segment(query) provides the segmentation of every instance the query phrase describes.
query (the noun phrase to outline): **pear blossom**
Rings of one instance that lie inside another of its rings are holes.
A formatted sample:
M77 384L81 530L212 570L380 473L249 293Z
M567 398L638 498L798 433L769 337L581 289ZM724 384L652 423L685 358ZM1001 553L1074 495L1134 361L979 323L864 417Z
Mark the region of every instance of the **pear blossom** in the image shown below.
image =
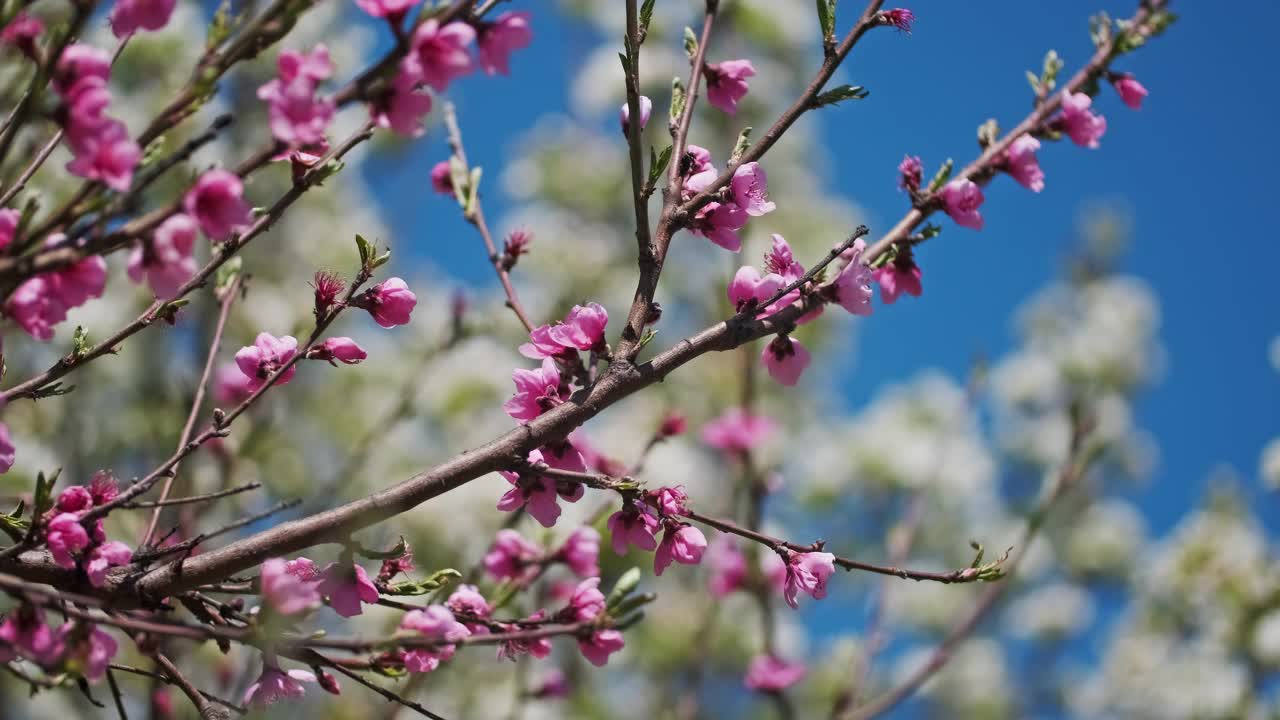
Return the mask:
M790 558L786 567L784 598L788 605L794 609L798 608L798 593L803 592L818 600L826 598L826 584L828 579L834 572L834 554L822 552L793 553Z
M755 75L756 71L749 60L741 59L706 65L704 69L707 85L707 99L711 105L731 115L736 113L737 105L748 92L747 79Z
M362 613L362 604L377 604L379 597L378 590L370 580L364 568L359 565L346 565L339 563L332 563L324 571L320 578L317 589L320 594L328 597L329 605L342 617L353 617Z
M984 224L979 208L985 199L981 189L976 183L966 178L956 178L947 183L939 192L944 211L959 225L980 231Z
M509 11L501 14L491 22L485 22L480 25L477 38L479 64L486 74L492 76L497 74L510 75L510 54L516 50L527 47L532 40L532 31L530 27L530 13L525 11Z
M1035 153L1039 150L1041 145L1040 141L1029 135L1020 135L1011 145L1005 156L1004 169L1020 184L1034 192L1041 192L1044 187L1044 173L1040 167Z
M277 612L283 615L293 615L320 606L321 596L309 565L295 562L292 567L281 558L271 558L262 563L259 582L261 594L266 602Z
M776 424L765 416L752 414L736 406L727 410L714 420L704 426L702 434L703 442L712 447L730 453L744 453L754 449L765 442L775 432Z
M408 287L404 280L394 276L363 293L357 305L369 311L376 323L385 328L408 324L412 311L416 306L416 295Z
M291 361L297 353L297 340L291 336L276 337L266 332L261 332L255 339L254 344L240 349L235 355L235 360L242 373L249 379L249 385L255 390L263 385L270 376ZM288 383L296 373L297 365L293 362L275 381L275 385L283 385Z
M639 129L642 130L646 127L651 116L652 108L652 100L648 97L642 95L638 97L638 102L640 113L640 122ZM628 102L624 102L621 107L619 115L619 121L622 132L625 137L629 136L630 108Z
M90 541L88 534L80 522L78 515L66 512L55 515L46 527L46 544L55 563L64 568L71 569L76 567L75 555L88 546Z
M176 4L176 0L117 0L108 18L112 31L116 38L124 38L140 30L156 31L162 29L168 24Z
M659 525L658 519L644 509L639 509L629 505L611 515L606 523L611 534L611 544L616 554L620 556L625 555L632 544L643 551L654 551L658 545L655 535Z
M794 386L803 372L811 363L810 353L798 340L786 335L778 335L775 339L766 345L762 351L761 358L770 376L784 386Z
M1113 74L1111 80L1114 88L1125 105L1135 110L1139 110L1144 99L1148 94L1147 90L1131 73Z
M612 629L596 630L588 638L578 638L578 645L583 657L597 667L601 667L607 664L609 656L613 653L623 648L625 643L623 635L620 631Z
M1082 147L1095 148L1099 147L1099 140L1105 132L1107 126L1105 117L1096 114L1091 111L1092 98L1088 94L1065 91L1062 98L1062 110L1059 120L1063 131L1070 137L1073 142Z
M91 585L95 587L100 587L104 584L107 571L110 567L125 565L132 561L133 552L125 543L114 541L96 546L89 554L89 561L86 565L85 569Z
M263 671L257 680L249 686L244 696L244 703L259 708L270 706L283 699L296 699L305 696L305 688L302 683L316 683L316 676L312 673L304 670L296 669L285 671L278 667L264 663Z
M672 561L683 564L694 565L700 563L707 546L707 542L702 532L697 528L686 523L676 522L667 522L664 527L663 537L655 552L654 563L654 574L660 576Z
M764 215L776 209L776 204L768 200L767 177L763 168L756 162L749 162L738 166L735 170L730 185L734 201L746 214L754 217Z
M765 692L780 692L792 686L802 678L806 671L805 665L798 663L789 663L771 654L757 655L750 661L744 683L749 689Z
M188 215L180 213L167 218L156 230L150 243L141 243L131 252L128 262L128 275L134 283L147 282L156 298L170 300L177 296L178 289L196 273L197 265L193 252L198 229L197 223Z
M559 392L560 374L552 358L544 358L540 368L533 370L517 369L513 371L513 378L516 388L516 394L503 405L508 415L517 420L530 421L564 401Z
M473 70L473 61L466 47L475 40L476 31L465 22L450 22L442 27L436 19L429 19L420 25L411 39L409 52L400 65L404 71L422 80L438 92L444 92L452 80L469 73Z
M187 214L195 218L203 233L216 243L226 240L231 233L247 227L251 220L250 208L243 198L243 183L240 177L231 172L221 169L213 169L203 173L184 197L184 207Z

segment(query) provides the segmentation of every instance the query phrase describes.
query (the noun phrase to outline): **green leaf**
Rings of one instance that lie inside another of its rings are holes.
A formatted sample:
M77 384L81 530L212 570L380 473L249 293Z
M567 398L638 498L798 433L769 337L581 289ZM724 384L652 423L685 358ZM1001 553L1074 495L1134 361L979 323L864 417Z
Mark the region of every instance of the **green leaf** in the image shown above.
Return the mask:
M73 342L72 357L77 360L85 356L88 350L88 336L83 326L77 326L73 334Z
M1040 86L1051 92L1055 88L1057 76L1065 66L1064 62L1058 55L1055 50L1050 49L1046 54L1043 62L1042 71L1040 79Z
M988 147L996 142L1000 133L1000 129L996 120L993 118L988 120L978 127L977 135L979 144L984 148Z
M355 239L358 249L361 267L363 268L368 266L373 256L374 248L361 234L357 233Z
M1091 39L1096 48L1100 48L1107 44L1111 40L1113 33L1113 24L1109 15L1103 11L1090 17L1089 22L1089 31Z
M835 14L836 0L816 0L816 4L817 14L824 42L828 42L834 38Z
M456 155L452 155L449 161L450 178L455 197L460 207L465 208L467 203L468 193L467 189L468 173L468 169L464 163Z
M44 515L52 505L51 500L53 488L62 470L59 466L53 473L51 477L47 478L42 471L37 473L36 486L33 496L33 507L32 518L36 519Z
M408 581L388 586L387 590L388 594L416 596L433 592L443 587L453 580L461 578L462 574L454 569L448 568L437 571L421 581Z
M639 593L630 595L617 604L616 608L611 609L612 614L619 617L624 616L633 611L656 600L657 595L653 593Z
M686 93L683 85L679 77L674 77L672 84L672 96L669 114L670 121L673 125L677 122L683 113L686 102Z
M820 94L811 102L811 107L816 108L837 104L843 101L851 99L862 100L869 96L869 92L861 86L842 85Z
M482 168L478 167L472 169L468 183L468 194L466 203L464 205L464 212L468 217L474 212L478 202L478 190L482 173Z
M651 160L647 183L647 187L651 190L655 187L658 180L665 171L670 161L673 148L669 145L660 152L656 154L651 146Z
M231 258L218 269L215 274L215 294L220 297L229 289L239 275L243 265L241 256L237 255Z
M222 44L230 35L232 28L232 20L230 4L230 0L222 0L211 22L206 39L206 49L211 50Z
M645 616L644 611L638 611L623 618L616 623L614 627L620 631L624 631L634 626L643 620Z
M1031 88L1036 95L1040 95L1040 83L1039 76L1029 70L1026 71L1026 77Z
M752 131L752 126L747 126L741 130L735 142L730 158L730 164L736 164L749 145L749 138Z
M697 36L691 28L686 26L684 30L683 41L684 48L691 62L693 61L696 56L698 49L698 43Z
M939 169L928 185L928 192L935 192L939 189L950 179L954 165L953 159L948 158Z
M656 0L644 0L641 6L639 14L639 25L638 29L640 42L643 42L647 35L648 30L652 17Z
M616 582L606 601L606 606L611 610L619 605L638 585L642 575L639 567L633 567L624 573Z
M366 558L383 560L397 558L405 554L408 548L406 539L401 535L397 544L389 550L383 551L371 549L357 543L353 548L354 552Z

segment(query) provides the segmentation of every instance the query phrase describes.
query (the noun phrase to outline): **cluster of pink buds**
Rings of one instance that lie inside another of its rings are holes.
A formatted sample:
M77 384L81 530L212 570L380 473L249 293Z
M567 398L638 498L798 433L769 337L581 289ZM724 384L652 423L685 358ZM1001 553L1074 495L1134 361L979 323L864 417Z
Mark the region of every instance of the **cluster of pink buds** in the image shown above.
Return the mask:
M40 19L30 15L25 11L19 11L0 32L0 43L6 44L16 48L31 61L39 63L40 57L36 42L45 29Z
M335 105L331 99L317 97L318 84L329 78L334 69L326 47L320 43L309 54L286 49L277 58L277 77L258 88L257 97L268 104L268 119L271 133L282 143L291 148L322 146L326 143L325 132L334 115Z
M53 79L53 86L63 100L59 112L66 140L74 156L67 168L72 174L91 180L99 181L116 191L127 191L131 185L134 170L141 159L141 149L129 136L123 123L104 115L111 99L107 86L111 68L111 56L104 51L82 43L75 43L65 49L59 59Z
M68 311L102 296L106 282L106 262L101 256L91 255L64 269L38 274L26 280L15 289L4 306L3 312L28 334L41 341L50 341L54 336L54 326L66 320ZM0 210L0 240L7 244L12 240L12 231L5 233L5 228L16 226L17 212L10 210ZM65 241L65 235L54 233L45 241L48 246L62 245Z
M747 162L736 167L727 192L722 193L719 200L710 202L703 206L689 222L691 232L735 253L741 249L741 239L738 233L745 226L748 217L758 217L773 211L777 205L768 199L767 177L763 168L756 162ZM695 145L689 145L678 169L683 179L682 196L687 200L711 185L720 173L712 163L710 151Z
M139 30L156 31L162 29L168 24L176 5L176 0L117 0L108 19L115 37L122 39L133 34Z
M70 619L57 628L46 625L43 610L29 605L21 605L7 614L0 624L0 663L22 658L36 664L52 674L66 670L77 672L89 681L96 681L103 677L118 651L118 643L111 635L93 624Z
M100 507L114 500L118 494L117 482L109 473L99 472L94 475L89 486L76 485L67 488L60 493L53 507L43 519L45 542L55 563L66 569L82 569L93 587L101 587L105 582L109 568L127 564L132 561L133 552L125 543L107 540L101 517L86 525L85 515L94 508Z

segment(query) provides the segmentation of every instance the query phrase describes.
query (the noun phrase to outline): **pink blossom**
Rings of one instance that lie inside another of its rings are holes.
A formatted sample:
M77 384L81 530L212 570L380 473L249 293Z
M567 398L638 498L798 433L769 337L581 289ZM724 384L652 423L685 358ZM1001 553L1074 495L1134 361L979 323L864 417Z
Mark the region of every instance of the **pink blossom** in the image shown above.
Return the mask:
M1130 73L1114 74L1111 79L1114 88L1121 98L1125 105L1135 110L1139 110L1145 97L1149 94L1147 89Z
M75 485L67 488L59 493L56 503L57 510L61 513L76 513L86 510L92 506L93 500L88 488L80 485Z
M216 402L222 405L237 405L249 397L255 389L251 379L245 376L236 363L223 363L216 372L214 380L214 394Z
M305 694L304 682L311 683L317 682L314 673L298 669L284 671L277 667L265 664L260 676L247 690L244 696L244 703L256 707L266 707L286 698L293 699L302 698Z
M77 83L86 78L99 78L104 84L110 76L111 56L104 50L82 43L73 43L65 48L58 60L57 69L52 79L55 91L65 96Z
M1037 139L1029 135L1020 135L1011 145L1005 157L1004 169L1020 184L1037 193L1042 191L1044 187L1044 173L1040 167L1035 153L1040 149L1041 144Z
M141 283L145 280L158 299L169 300L177 296L179 288L195 274L197 266L193 253L198 226L190 216L179 213L168 218L156 229L151 243L141 243L131 252L128 263L128 275L133 282Z
M83 139L83 145L66 167L70 173L86 179L101 181L111 189L123 192L129 189L134 171L141 158L141 148L128 136L124 124L110 120L99 133Z
M20 605L8 611L0 627L0 649L6 645L17 650L18 655L39 663L57 660L50 655L57 649L53 630L44 623L43 611L35 607L27 605Z
M898 165L899 177L899 186L901 189L913 192L918 191L923 178L923 168L921 159L917 156L904 156L903 161Z
M530 696L539 699L563 698L569 695L569 687L565 674L557 668L551 668L543 677L530 691Z
M580 483L561 481L542 476L523 476L510 472L502 472L503 477L514 486L499 501L497 508L506 511L513 511L523 506L532 517L545 527L553 527L561 512L557 501L562 498L569 502L575 502L580 499L585 491ZM527 458L530 463L544 463L552 468L577 472L582 472L586 470L581 454L566 442L558 448L546 447L532 451Z
M16 449L12 441L7 425L0 423L0 474L6 473L10 470L16 459Z
M7 248L13 241L15 235L21 218L21 214L17 209L4 208L0 208L0 250Z
M95 587L102 587L105 581L107 570L112 567L128 564L132 560L133 552L124 542L112 541L95 547L89 554L89 560L85 569L91 585Z
M1092 98L1088 94L1065 91L1062 97L1062 110L1060 121L1063 130L1077 145L1090 148L1098 148L1099 140L1105 132L1107 127L1105 117L1096 114L1091 111Z
M377 324L385 328L389 328L409 323L411 314L416 305L416 296L408 288L404 280L396 276L377 285L364 293L360 306L368 310Z
M656 433L663 438L667 438L677 436L686 432L688 421L684 414L677 410L671 410L663 418Z
M860 238L849 248L846 265L842 269L831 286L836 302L847 311L853 314L866 316L872 313L871 300L873 293L871 285L873 281L873 273L862 260L862 255L866 249L866 243Z
M431 672L438 668L441 661L448 659L443 653L425 649L413 649L404 652L402 661L405 669L411 672L424 673ZM444 647L452 648L452 645Z
M243 184L241 178L231 172L221 169L213 169L203 173L184 197L184 207L187 214L195 218L204 234L216 243L226 240L231 233L247 227L251 221L250 207L243 198Z
M446 606L436 604L428 606L422 609L409 611L403 617L400 623L402 629L414 631L425 637L452 643L469 636L471 633L466 627L456 620L454 615Z
M922 293L921 270L906 252L907 261L901 262L902 254L898 259L874 271L874 276L880 287L882 301L887 304L892 304L904 292L910 295L919 297Z
M914 22L916 18L913 12L908 9L897 8L883 11L880 14L880 21L885 24L892 26L905 33L910 34Z
M956 178L944 185L939 194L943 205L943 210L959 225L980 231L983 227L984 222L979 210L985 198L980 187L972 181L966 178Z
M579 350L593 350L602 351L604 347L604 333L608 320L607 310L593 301L585 306L575 305L566 317L563 323L552 327L549 332L551 339L565 348L575 348Z
M447 599L446 606L454 613L471 615L480 618L488 618L492 612L492 608L475 586L463 584L459 586Z
M806 671L805 665L798 663L789 663L771 654L757 655L750 661L744 683L749 689L765 692L780 692L792 686L802 678Z
M508 659L514 661L523 655L531 655L536 658L544 658L550 655L552 648L550 638L543 638L509 640L502 642L497 649L497 659ZM545 610L538 610L526 618L526 621L535 623L545 620L547 614ZM516 630L519 626L504 626L504 630Z
M339 296L346 290L346 285L342 278L335 273L326 271L317 271L314 276L311 285L314 291L314 314L318 317L323 317L339 300Z
M325 141L325 130L332 119L335 109L334 101L316 97L317 83L330 77L333 67L327 48L321 43L308 53L286 50L281 52L277 61L277 77L258 88L256 97L268 103L269 128L278 140L291 146L317 143Z
M764 416L751 414L736 406L727 410L720 416L703 427L702 440L709 446L729 453L745 453L764 443L775 432L776 424L772 420Z
M704 72L707 82L707 99L711 105L731 115L735 114L739 102L748 92L747 79L757 74L750 60L741 59L706 65Z
M518 349L521 355L533 359L551 358L564 352L565 348L551 336L552 325L543 325L533 329L530 333L530 342L521 345Z
M655 553L654 562L654 574L660 576L673 560L681 564L694 565L700 562L708 543L700 530L686 523L668 522L665 526L662 540Z
M430 174L431 184L434 191L440 194L452 196L454 193L452 182L450 163L448 160L443 160L436 163L432 168Z
M764 347L761 358L770 376L784 386L794 386L805 369L810 365L811 359L809 351L797 340L789 336L779 335Z
M420 0L356 0L356 5L373 17L382 18L389 18L397 22L404 17L408 10L417 4Z
M0 42L14 46L30 59L37 60L36 41L45 29L43 23L37 18L30 15L24 11L19 11L0 32Z
M583 526L574 530L556 553L556 557L566 563L574 574L582 578L598 576L600 571L598 561L601 536L595 529L589 526Z
M105 675L111 661L118 652L118 643L111 635L95 626L86 633L77 622L68 622L59 627L54 638L54 647L49 654L61 656L64 666L71 671L79 674L89 681L99 680Z
M594 620L606 611L606 599L603 593L599 590L600 577L592 577L583 580L576 586L569 600L569 604L563 614L576 622L586 622Z
M168 24L176 4L176 0L117 0L108 19L115 37L122 38L133 34L139 29L153 31L161 30Z
M715 244L733 252L738 252L741 248L741 239L737 233L745 226L748 215L739 206L733 203L710 202L698 211L690 225L690 229L693 234L705 237Z
M795 260L793 252L789 244L782 235L775 233L771 235L771 247L769 252L765 254L764 259L765 268L768 272L778 274L789 282L797 280L805 274L805 268Z
M438 92L443 92L453 79L470 73L473 69L473 61L466 48L476 37L475 29L463 22L451 22L442 27L436 19L430 19L419 26L412 39L410 51L402 63L402 69L425 82Z
M292 572L289 563L280 558L271 558L262 563L259 582L261 594L266 602L277 612L283 615L293 615L318 606L322 600L316 582L309 577L310 573L299 572L304 567L295 563Z
M663 515L668 516L682 515L687 512L687 505L688 497L682 485L671 487L661 487L649 493Z
M404 553L396 557L384 559L381 565L378 575L378 580L382 582L388 582L395 576L402 573L406 574L414 570L415 566L412 552L406 544Z
M539 369L529 370L516 368L513 372L513 378L516 388L516 394L503 405L508 415L517 420L530 421L564 401L559 395L560 375L555 363L551 358L546 358Z
M595 666L600 667L606 665L611 654L623 648L625 643L622 633L614 629L596 630L589 638L579 638L578 643L580 651L585 658Z
M752 300L757 306L766 301L786 286L787 282L782 276L772 272L762 276L759 270L752 266L744 266L737 271L727 290L729 299L737 311L743 311Z
M76 563L73 554L77 553L89 545L89 536L80 523L78 515L71 513L60 513L51 520L46 529L46 543L56 564L67 569L75 569Z
M334 365L335 360L349 365L358 364L367 358L367 352L349 337L334 337L327 339L311 350L308 356L311 359L327 361Z
M536 565L542 554L541 548L536 544L523 538L517 531L505 527L496 534L495 541L483 559L483 564L487 572L497 580L511 580L522 583L533 577L538 571Z
M106 262L101 256L93 256L84 259L69 268L49 274L62 304L68 308L79 307L94 298L100 298L104 292L106 280ZM58 234L57 239L62 240Z
M325 671L321 670L318 676L318 683L323 690L333 695L341 695L341 686L333 675Z
M353 617L362 613L361 604L377 604L380 595L361 565L344 565L340 563L331 563L324 571L320 579L317 589L320 594L328 597L328 604L342 617Z
M235 355L235 360L242 373L249 379L249 385L255 390L263 385L270 376L291 361L297 353L297 340L291 336L276 337L266 332L262 332L256 337L253 345L241 348ZM296 372L297 367L295 362L286 369L275 382L276 385L288 384Z
M657 519L644 509L639 509L629 505L609 516L607 523L611 536L611 544L616 554L620 556L627 554L630 544L642 550L652 552L657 548L657 541L655 536L659 523Z
M761 216L776 209L776 204L768 200L767 177L762 167L756 162L749 162L741 165L735 170L731 183L731 189L734 201L748 216Z
M109 130L109 125L115 122L104 115L111 101L111 96L106 86L106 80L95 75L80 80L63 95L63 117L62 124L68 145L76 156L90 154L100 145L103 134Z
M640 124L639 129L643 130L647 125L651 116L652 106L652 100L648 97L642 95L638 97L638 102L640 113ZM620 125L623 135L629 137L629 131L630 111L629 102L624 102L621 107L619 118Z
M119 495L118 482L110 471L100 470L93 474L90 481L89 490L94 506L101 506L115 499Z
M491 76L497 74L510 75L509 56L513 51L527 47L532 40L532 32L530 26L530 13L522 11L509 11L501 14L492 22L481 23L478 34L478 52L480 65L486 74Z
M432 96L419 89L420 81L416 76L402 70L387 89L371 106L371 114L377 126L390 129L396 133L406 137L418 137L425 131L422 121L432 108Z
M56 278L51 274L36 276L25 281L15 289L5 306L5 313L26 332L35 338L44 341L52 339L54 332L53 327L66 319L67 308L57 292Z
M834 572L834 554L822 552L792 554L786 567L784 591L784 599L793 609L798 608L797 596L801 592L808 594L816 600L820 600L826 597L826 584L828 579Z
M745 555L739 550L735 541L727 535L720 534L708 546L706 556L709 572L708 584L711 595L717 599L725 597L744 585L747 578L747 564Z

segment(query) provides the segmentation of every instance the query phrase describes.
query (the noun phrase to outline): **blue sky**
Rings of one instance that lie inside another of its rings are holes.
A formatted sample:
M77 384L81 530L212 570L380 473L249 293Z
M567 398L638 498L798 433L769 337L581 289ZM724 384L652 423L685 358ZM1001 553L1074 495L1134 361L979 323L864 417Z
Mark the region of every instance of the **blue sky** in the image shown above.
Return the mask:
M1280 523L1276 501L1256 488L1259 449L1280 430L1280 376L1268 364L1267 345L1280 331L1275 272L1280 251L1262 214L1280 153L1274 139L1276 100L1257 81L1275 66L1267 33L1280 22L1280 3L1236 2L1228 13L1214 3L1174 3L1182 18L1171 31L1116 67L1136 74L1152 93L1139 113L1127 109L1108 90L1097 103L1109 125L1100 150L1086 151L1066 143L1048 145L1040 155L1048 186L1038 196L1002 179L987 192L985 231L975 232L951 225L922 251L926 296L901 302L865 323L858 366L841 384L851 408L868 400L879 384L868 379L901 379L915 367L937 366L961 377L974 355L998 356L1012 344L1011 310L1061 271L1081 209L1094 202L1118 203L1131 214L1136 234L1120 268L1150 282L1161 302L1168 361L1165 377L1140 400L1137 422L1154 434L1161 448L1160 466L1150 485L1137 492L1154 530L1163 532L1203 495L1207 474L1224 461L1237 469L1253 487L1256 508L1273 527ZM859 46L844 73L873 92L870 100L826 111L824 129L832 154L834 189L866 207L873 232L894 222L906 207L894 184L894 169L904 153L921 155L930 169L948 156L962 163L973 155L975 126L992 115L1009 127L1025 114L1030 99L1023 70L1038 67L1046 49L1056 48L1071 72L1090 55L1086 16L1101 8L1120 18L1132 12L1134 2L1052 3L1005 0L978 4L923 0L910 5L919 17L914 33L874 32ZM567 108L567 80L597 40L590 30L546 12L535 12L535 44L517 57L513 78L463 80L451 89L471 138L515 138L544 114ZM396 157L376 159L366 167L402 238L431 238L415 246L454 275L483 287L494 282L471 231L445 199L425 198L425 169L448 152L439 133ZM510 143L471 141L467 153L493 178L509 158ZM491 179L485 206L495 225L511 202Z

